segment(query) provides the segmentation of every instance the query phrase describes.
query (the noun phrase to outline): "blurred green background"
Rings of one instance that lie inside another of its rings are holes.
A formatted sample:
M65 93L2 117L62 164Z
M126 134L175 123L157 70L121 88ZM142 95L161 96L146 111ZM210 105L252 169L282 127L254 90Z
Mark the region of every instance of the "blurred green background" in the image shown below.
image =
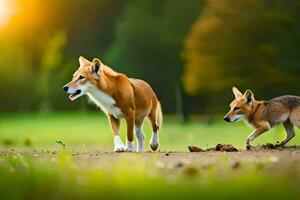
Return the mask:
M110 67L131 77L137 77L147 80L153 87L161 100L166 113L179 113L183 110L188 113L209 113L224 112L232 98L231 86L236 85L242 90L249 88L253 90L257 99L270 98L284 94L299 94L299 78L300 18L299 14L300 2L296 0L229 0L211 1L191 0L183 1L161 0L84 0L1 0L0 27L0 111L49 111L86 109L87 105L83 98L74 103L69 102L61 88L67 82L78 66L78 56L83 55L90 59L97 56Z

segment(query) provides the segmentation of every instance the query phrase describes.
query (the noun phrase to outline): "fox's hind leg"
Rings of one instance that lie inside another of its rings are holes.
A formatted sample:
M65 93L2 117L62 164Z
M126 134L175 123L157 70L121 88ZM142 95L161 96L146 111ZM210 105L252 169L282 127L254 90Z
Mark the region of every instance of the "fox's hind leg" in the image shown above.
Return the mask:
M300 130L300 106L298 106L298 107L294 109L290 115L290 119L291 123L298 127Z
M152 135L150 142L150 146L153 151L156 151L159 145L159 138L158 131L161 127L162 126L163 118L161 106L159 101L155 100L152 107L150 114L149 113L148 117L151 123L153 132Z
M276 144L275 146L282 146L289 142L295 135L294 127L290 120L289 119L283 123L285 129L287 133L287 136L285 140L281 142Z
M145 136L143 132L143 125L144 117L142 117L139 119L138 120L136 116L135 123L135 134L137 141L137 152L143 152L144 150L144 144Z
M159 137L158 132L159 128L156 123L155 116L155 115L150 114L149 117L149 119L151 123L153 132L152 131L152 135L150 141L150 146L153 151L156 151L159 145Z

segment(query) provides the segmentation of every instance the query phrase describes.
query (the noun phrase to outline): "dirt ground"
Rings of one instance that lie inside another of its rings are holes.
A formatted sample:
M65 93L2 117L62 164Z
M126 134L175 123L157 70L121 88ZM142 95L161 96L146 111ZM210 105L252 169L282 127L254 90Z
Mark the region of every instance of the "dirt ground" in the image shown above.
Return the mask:
M179 196L179 199L198 199L204 196L208 199L220 199L218 195L225 199L258 199L284 199L288 193L288 199L299 199L300 167L300 146L289 147L276 149L267 147L256 147L249 151L245 150L240 150L232 152L223 152L212 149L202 152L189 152L187 147L186 152L165 151L138 153L117 153L100 151L96 148L77 152L73 149L40 150L28 149L0 149L0 168L2 163L2 171L5 176L4 180L9 181L10 185L2 184L2 191L7 191L14 184L19 185L20 182L27 186L18 193L35 195L40 194L44 199L45 192L52 197L59 193L62 199L67 196L73 195L71 199L90 199L90 193L96 200L100 196L106 195L110 197L105 199L120 199L112 198L121 194L129 199L128 195L139 193L141 198L148 197L155 194L157 199L162 196L166 199L174 199ZM119 188L117 193L111 193L115 187ZM49 186L53 186L51 192L48 192ZM42 199L31 197L26 199ZM260 187L267 184L269 187ZM37 188L32 188L33 184ZM140 189L136 189L137 185Z
M152 165L154 162L158 168L163 167L171 168L176 167L182 167L188 165L203 167L211 165L218 165L218 163L226 161L233 165L239 165L239 163L257 163L268 162L276 164L300 164L300 146L293 146L281 148L275 148L267 146L261 146L259 147L255 147L250 150L240 150L232 152L223 152L210 149L209 151L201 152L189 152L163 151L139 153L129 153L125 152L121 153L105 152L97 150L92 150L80 152L70 151L73 159L76 163L89 166L102 164L100 165L109 167L113 163L121 160L132 162L139 160L142 160ZM9 150L0 150L0 157L8 157L17 153L29 157L46 160L52 157L56 157L59 152L55 150L43 150L39 151L33 150L17 150L11 149Z

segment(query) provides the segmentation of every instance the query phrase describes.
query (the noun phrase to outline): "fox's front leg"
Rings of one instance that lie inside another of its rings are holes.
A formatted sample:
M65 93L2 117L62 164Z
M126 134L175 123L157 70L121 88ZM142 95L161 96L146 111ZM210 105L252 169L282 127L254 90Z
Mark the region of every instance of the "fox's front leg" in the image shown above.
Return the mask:
M112 130L114 134L114 151L117 152L123 152L125 151L125 147L119 135L120 125L121 122L120 119L115 118L113 115L109 115L109 119Z
M247 150L249 150L251 147L250 142L251 142L260 135L265 132L269 130L270 128L270 127L269 123L266 123L256 128L256 130L251 133L247 138L246 145Z
M127 112L125 118L126 118L127 128L127 139L125 149L125 151L131 152L134 151L134 140L133 142L134 136L134 131L135 115L135 111L133 110L129 110L131 111Z

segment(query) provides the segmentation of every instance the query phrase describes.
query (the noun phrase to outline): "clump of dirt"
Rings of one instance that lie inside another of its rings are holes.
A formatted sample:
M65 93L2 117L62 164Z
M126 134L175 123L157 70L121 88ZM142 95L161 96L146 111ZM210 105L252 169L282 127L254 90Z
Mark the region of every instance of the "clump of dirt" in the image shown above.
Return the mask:
M300 149L300 146L277 146L271 143L268 143L264 144L256 146L250 146L252 147L246 150L251 151L258 152L261 151L265 152L272 151L295 151Z
M269 143L265 143L267 144L264 144L260 146L257 146L261 149L271 150L275 149L273 150L281 150L279 151L288 150L292 151L295 150L299 150L300 148L300 146L293 145L291 146L277 146L273 144Z
M192 152L202 152L213 151L230 152L236 152L239 150L232 145L230 144L217 144L216 147L210 148L208 148L205 150L199 147L193 146L188 146L189 151Z
M265 143L267 144L263 144L261 147L261 148L266 149L276 149L277 148L274 144L270 143Z
M188 146L189 151L192 152L204 152L207 151L202 149L202 148L194 146Z
M209 147L211 148L207 148L206 151L216 151L216 147Z
M298 148L295 146L277 146L271 143L265 143L267 144L260 145L256 147L252 147L251 150L257 151L262 150L277 150L281 151L286 150L294 150Z
M239 150L233 146L234 145L228 144L218 144L216 147L216 151L227 152L236 152Z

